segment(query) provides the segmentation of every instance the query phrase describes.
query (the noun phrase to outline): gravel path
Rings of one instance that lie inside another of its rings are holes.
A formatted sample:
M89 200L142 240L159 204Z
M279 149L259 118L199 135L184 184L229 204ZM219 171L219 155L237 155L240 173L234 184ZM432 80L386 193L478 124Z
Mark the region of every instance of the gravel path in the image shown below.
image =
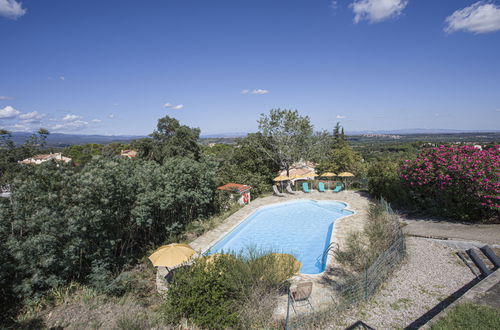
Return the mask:
M451 294L466 284L474 278L473 274L460 260L455 254L455 250L435 242L418 238L407 238L407 249L408 255L406 260L387 282L377 294L355 311L350 312L343 320L341 324L329 325L331 329L343 328L360 320L377 329L400 329L410 324Z

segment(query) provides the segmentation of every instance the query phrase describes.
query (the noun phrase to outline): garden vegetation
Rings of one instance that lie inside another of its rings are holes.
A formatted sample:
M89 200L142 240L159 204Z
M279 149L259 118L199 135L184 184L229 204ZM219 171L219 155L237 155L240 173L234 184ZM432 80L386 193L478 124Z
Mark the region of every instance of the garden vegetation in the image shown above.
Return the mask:
M259 131L237 140L231 145L202 146L199 142L200 129L187 126L168 116L159 119L156 129L150 136L133 141L128 145L119 144L71 146L62 150L45 146L49 131L41 129L22 145L14 145L9 132L0 129L0 186L10 188L11 196L0 200L0 310L6 323L15 320L17 314L32 302L47 296L47 292L75 284L87 286L105 295L116 296L135 290L130 270L149 252L159 245L193 237L206 231L237 209L215 187L231 182L251 185L253 198L269 193L277 171L290 169L293 163L304 160L317 162L319 172L351 172L355 174L358 186L365 188L374 196L384 198L407 211L472 222L499 222L499 187L500 147L493 143L482 150L470 147L447 146L432 148L417 142L387 147L353 147L339 123L332 131L315 132L309 117L300 115L296 110L274 109L258 118ZM212 281L219 289L210 297L193 296L193 302L170 298L163 308L171 323L184 319L203 327L211 327L203 308L224 298L225 302L219 307L230 313L219 324L244 328L251 324L264 324L245 314L241 307L281 288L283 278L270 280L258 274L258 283L250 280L257 270L263 274L272 266L259 266L256 260L224 258L209 265L198 263L185 271L187 276L174 278L174 292L182 292L205 281ZM390 239L392 225L374 207L370 212L370 223L358 237L354 237L346 250L337 252L338 260L352 266L355 271L372 261ZM73 164L47 162L40 165L20 165L18 161L36 154L61 151L74 159ZM138 157L131 159L118 157L121 148L130 148L138 151ZM256 305L244 311L256 311L266 320L271 304L267 311Z

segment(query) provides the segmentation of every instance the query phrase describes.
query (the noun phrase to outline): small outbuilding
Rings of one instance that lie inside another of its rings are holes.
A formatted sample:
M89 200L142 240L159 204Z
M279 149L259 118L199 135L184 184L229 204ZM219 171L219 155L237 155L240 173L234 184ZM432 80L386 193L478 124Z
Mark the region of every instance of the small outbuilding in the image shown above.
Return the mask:
M251 200L251 196L250 191L253 187L246 185L233 183L229 183L224 185L217 188L217 190L228 191L232 193L230 198L237 198L237 202L241 205L248 204Z

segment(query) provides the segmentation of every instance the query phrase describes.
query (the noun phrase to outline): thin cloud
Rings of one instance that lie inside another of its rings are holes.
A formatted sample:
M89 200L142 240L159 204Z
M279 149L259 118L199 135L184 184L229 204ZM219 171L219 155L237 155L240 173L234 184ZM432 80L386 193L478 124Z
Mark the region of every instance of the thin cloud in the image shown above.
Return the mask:
M0 96L0 100L12 100L13 98L12 97L4 96Z
M51 129L55 131L76 131L85 128L88 124L88 122L80 120L74 120L76 121L65 122L53 125Z
M11 119L17 117L21 112L17 110L11 106L7 106L1 109L0 110L0 119Z
M172 104L168 102L164 104L164 108L167 108L175 110L179 110L184 108L184 105L183 104L175 105Z
M71 114L68 114L64 116L62 120L65 121L73 121L82 119L84 117L80 116Z
M448 33L452 33L461 30L477 34L498 31L500 30L500 7L492 3L487 3L483 1L479 1L470 6L456 11L449 16L445 21L447 25L445 26L444 31Z
M108 118L113 119L115 118L115 115L114 114L110 114L109 113Z
M348 117L344 115L336 115L336 119L344 119Z
M92 122L97 123L99 123L103 121L99 119L98 119L92 119Z
M0 0L0 16L15 20L22 16L26 13L26 9L22 8L22 3L18 2L15 0Z
M245 89L241 91L241 94L246 94L261 95L268 94L269 92L268 90L262 89L255 89L251 90Z
M59 78L61 81L65 81L66 78L64 76L60 76Z
M34 112L30 112L23 114L19 115L19 117L23 123L30 123L39 122L46 116L45 114L41 114L36 111L32 111Z
M408 0L355 0L350 6L355 14L354 23L358 23L361 21L365 20L371 23L379 22L388 19L396 17L402 14L402 12L408 4Z

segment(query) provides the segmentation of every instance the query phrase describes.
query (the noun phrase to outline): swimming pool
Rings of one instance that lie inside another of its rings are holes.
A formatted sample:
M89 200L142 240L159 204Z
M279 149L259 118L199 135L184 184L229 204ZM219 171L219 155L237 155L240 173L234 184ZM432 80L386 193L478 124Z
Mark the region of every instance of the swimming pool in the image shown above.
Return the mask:
M353 212L345 209L346 203L329 201L299 200L262 207L257 210L210 248L208 254L225 252L244 253L250 248L256 248L260 250L292 254L302 263L301 274L317 274L324 271L326 260L325 250L329 246L334 222L341 217L353 214Z

